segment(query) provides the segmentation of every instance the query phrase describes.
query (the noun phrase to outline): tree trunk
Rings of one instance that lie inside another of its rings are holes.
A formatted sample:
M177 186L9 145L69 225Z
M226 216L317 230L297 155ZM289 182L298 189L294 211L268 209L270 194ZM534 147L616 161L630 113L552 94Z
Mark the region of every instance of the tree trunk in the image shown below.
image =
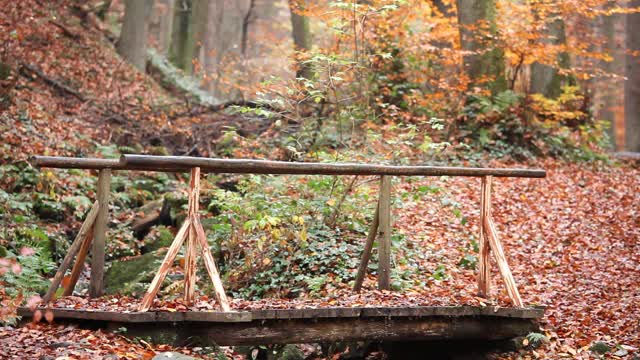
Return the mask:
M192 8L191 20L189 27L188 40L185 47L185 61L186 63L185 72L190 75L194 70L193 61L198 58L201 45L204 39L204 35L207 27L208 13L208 0L194 0Z
M239 84L247 76L244 70L243 47L246 54L250 49L248 37L243 39L244 32L249 33L249 24L252 17L254 2L250 0L209 0L208 17L203 44L205 70L211 79L207 84L208 89L212 92L213 96L223 101L232 101L242 99L243 93L229 84Z
M169 60L177 67L186 71L186 67L190 67L191 62L186 60L186 51L189 34L189 24L191 20L192 0L177 0L174 7L173 20L173 25L170 45L169 50Z
M120 55L141 71L145 71L148 20L150 16L153 4L153 0L125 0L125 14L123 24L117 49Z
M635 152L640 152L640 55L640 22L640 13L627 13L626 45L627 49L625 92L625 146L628 151ZM636 7L640 6L640 1L636 0L629 4L630 7Z
M601 87L602 95L601 111L598 115L598 118L609 121L611 125L608 132L611 142L612 150L618 150L618 133L623 134L622 130L624 122L624 74L625 64L624 40L624 35L621 36L620 29L624 27L625 15L619 14L615 14L602 17L602 30L605 40L603 51L611 57L612 61L602 61L602 68L606 73L616 76L605 78Z
M497 34L495 21L496 11L495 0L456 0L460 30L461 46L463 50L474 53L464 56L464 68L471 81L470 86L488 87L494 94L503 91L507 88L505 73L504 53L491 39L489 35L493 36ZM488 27L483 29L482 23L486 23ZM487 84L482 78L490 79ZM483 36L479 29L486 34Z
M301 14L303 1L297 0L289 0L289 5L291 14L292 34L295 50L302 53L310 51L312 46L311 35L309 24L309 18ZM313 76L310 64L304 64L302 61L298 61L296 73L296 77L309 79Z
M557 66L553 66L548 64L534 63L531 66L531 78L529 91L533 94L541 94L548 98L557 98L562 92L562 87L566 81L566 77L559 74L559 68L569 68L569 56L565 51L558 55ZM546 23L545 36L542 41L546 44L558 46L566 43L565 27L564 22L558 14L549 14L552 20Z
M175 0L157 0L154 10L153 19L149 26L149 31L157 40L156 45L158 53L167 58L171 41L174 15Z

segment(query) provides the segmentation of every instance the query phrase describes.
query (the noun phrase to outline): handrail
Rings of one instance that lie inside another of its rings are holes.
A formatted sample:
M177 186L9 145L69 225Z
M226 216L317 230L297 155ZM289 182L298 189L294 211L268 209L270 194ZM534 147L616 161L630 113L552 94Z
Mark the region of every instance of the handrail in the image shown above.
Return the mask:
M523 303L511 272L492 217L491 206L492 177L544 178L547 171L540 169L478 168L433 166L402 166L371 164L343 163L286 162L264 160L204 158L180 156L126 155L116 159L82 158L47 156L35 156L30 159L33 166L44 168L67 168L99 170L97 198L94 208L98 208L96 216L89 215L54 278L43 301L48 302L55 294L73 258L77 254L76 263L72 270L71 281L65 295L72 292L89 249L93 244L90 297L102 296L104 269L104 254L108 209L111 170L132 170L174 172L191 172L189 190L189 215L178 232L139 307L139 311L148 311L165 277L182 245L186 242L185 301L189 303L193 302L197 250L198 245L213 284L215 297L224 311L231 311L214 259L209 250L205 233L199 218L198 207L200 171L214 173L316 175L376 175L380 177L380 191L375 217L368 235L354 285L354 290L359 291L364 280L375 239L378 235L378 289L390 290L391 254L391 176L458 176L481 177L481 210L480 214L478 290L480 296L489 297L490 283L490 254L494 255L509 296L515 306L522 307ZM87 229L92 229L91 235Z
M481 177L485 176L506 177L542 178L546 176L546 171L541 169L449 167L443 166L403 166L374 164L340 163L290 162L279 161L244 159L227 159L174 156L133 155L125 154L118 159L74 158L43 156L34 156L31 161L33 165L38 167L92 169L135 170L174 172L188 172L191 168L200 167L202 172L217 173L270 174L309 175L377 175L400 176L462 176Z

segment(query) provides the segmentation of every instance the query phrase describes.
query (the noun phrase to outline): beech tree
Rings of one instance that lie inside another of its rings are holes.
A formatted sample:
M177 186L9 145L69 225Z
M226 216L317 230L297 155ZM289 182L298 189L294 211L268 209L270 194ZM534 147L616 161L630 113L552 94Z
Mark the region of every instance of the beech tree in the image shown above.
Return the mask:
M559 69L569 67L569 55L565 52L560 52L557 57L557 64L546 64L535 62L531 65L531 78L529 91L534 94L536 93L541 94L548 98L556 98L561 94L564 83L566 79L565 76L561 75ZM546 17L547 19L545 26L545 35L542 41L553 46L560 46L566 44L565 26L564 22L558 13L551 13Z
M460 25L460 39L462 49L469 52L464 58L464 68L471 80L471 86L487 86L494 94L506 89L504 53L491 39L497 32L495 21L496 13L496 5L495 0L456 0L458 12L458 21ZM485 85L484 81L489 81Z
M198 56L199 45L206 27L208 16L208 1L204 0L180 0L175 4L174 11L173 28L169 56L170 61L177 67L184 70L188 74L192 73L193 65L193 59Z
M292 34L295 50L301 52L305 52L311 50L312 45L309 19L308 17L302 14L304 1L294 0L289 0L289 5L291 14ZM296 77L300 77L308 79L312 78L312 72L311 67L307 64L302 63L302 61L298 61L296 73Z
M138 69L144 71L146 63L146 52L147 38L148 22L153 5L153 0L125 0L125 12L122 29L119 37L117 48L119 54Z
M625 146L628 151L640 152L640 51L640 13L636 12L632 12L627 15L626 44L627 51L626 68L625 95ZM640 7L640 1L637 0L630 3L630 7Z

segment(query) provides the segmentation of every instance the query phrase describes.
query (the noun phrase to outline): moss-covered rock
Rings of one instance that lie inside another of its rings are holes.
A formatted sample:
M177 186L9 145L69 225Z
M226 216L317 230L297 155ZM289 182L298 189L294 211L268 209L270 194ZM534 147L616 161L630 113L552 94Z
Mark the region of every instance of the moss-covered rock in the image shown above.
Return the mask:
M155 226L151 230L144 239L143 253L151 252L155 251L161 248L170 246L174 238L174 234L168 227L164 226Z
M60 203L56 201L52 200L45 196L38 194L35 199L33 209L36 214L40 219L58 221L62 221L65 216L64 210L64 206Z
M297 346L293 344L287 344L278 351L274 358L277 360L304 360L305 356L302 350Z
M150 252L140 256L130 258L126 260L113 261L110 267L105 274L105 290L106 294L113 294L138 295L143 293L155 274L160 265L164 255L164 251L158 251L154 252Z

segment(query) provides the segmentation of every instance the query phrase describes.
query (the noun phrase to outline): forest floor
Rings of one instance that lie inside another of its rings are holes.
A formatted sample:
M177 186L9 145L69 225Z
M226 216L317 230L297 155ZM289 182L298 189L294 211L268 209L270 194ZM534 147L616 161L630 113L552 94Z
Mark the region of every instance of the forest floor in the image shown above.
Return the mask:
M493 205L494 217L514 275L526 305L543 305L547 307L541 331L549 340L540 347L503 355L509 358L597 358L590 349L598 341L610 347L607 358L635 359L640 356L640 171L632 164L575 164L549 159L520 166L536 165L549 171L546 179L496 179ZM171 144L173 152L208 156L207 148L191 152L201 137L220 135L223 126L238 119L212 113L192 117L192 108L179 105L154 82L122 62L115 54L103 31L70 2L50 2L1 0L0 31L5 52L10 51L16 81L10 91L12 101L0 114L0 155L4 163L19 162L34 154L78 155L74 149L91 149L93 142L154 145ZM430 275L438 264L447 268L446 281L428 281L428 288L397 293L367 290L358 296L341 289L327 298L295 301L267 299L256 302L234 301L235 308L270 307L393 305L449 305L460 304L509 306L495 263L493 267L493 303L476 297L475 271L458 266L468 249L463 237L477 233L479 208L479 183L477 179L450 178L398 184L398 188L409 193L422 186L442 186L466 217L467 224L427 196L406 199L402 208L394 213L394 226L417 249L429 249L428 256L417 260L419 267ZM132 359L152 357L156 352L173 350L196 356L193 349L177 349L131 341L119 335L56 326L54 318L52 325L32 324L20 328L0 327L1 358L50 358L63 357L89 359L111 356ZM83 298L60 301L59 306L105 307L104 302L87 303ZM117 306L129 307L135 301L124 298ZM177 307L176 303L157 303L159 307ZM240 357L231 349L225 349L229 357ZM496 162L486 166L517 166ZM369 277L366 284L370 290L375 279ZM201 302L201 306L210 307L216 304ZM65 86L53 85L48 79Z

